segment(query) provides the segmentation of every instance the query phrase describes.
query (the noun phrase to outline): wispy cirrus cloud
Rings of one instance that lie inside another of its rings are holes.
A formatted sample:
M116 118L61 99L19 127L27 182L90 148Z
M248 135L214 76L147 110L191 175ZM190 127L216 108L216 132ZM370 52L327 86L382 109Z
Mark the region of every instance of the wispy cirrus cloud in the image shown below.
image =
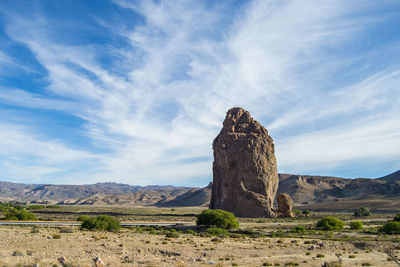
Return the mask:
M211 143L218 132L227 109L233 106L243 106L267 127L275 141L280 172L313 172L317 170L324 174L332 174L333 166L339 170L350 161L356 166L366 159L381 158L393 164L400 155L397 131L400 95L398 91L400 66L392 61L385 65L370 66L383 44L377 42L365 48L362 43L372 35L368 30L393 19L393 15L380 6L357 1L303 2L250 1L243 4L184 1L114 1L114 7L125 11L109 17L95 17L95 24L112 37L101 43L76 40L72 34L68 42L59 37L70 29L66 26L50 27L46 14L38 12L32 17L16 14L6 17L6 34L13 40L26 46L47 71L46 84L41 93L33 93L14 86L0 88L0 101L13 106L58 111L78 117L85 122L78 126L83 137L89 140L84 149L69 150L70 140L45 141L31 143L28 147L52 147L61 151L59 161L55 166L48 158L42 161L43 172L33 168L31 177L48 176L86 165L84 175L93 180L102 180L111 177L118 181L134 184L185 184L204 185L210 180L212 156ZM24 150L22 139L16 139L22 150L13 150L15 155L29 155L29 149ZM46 132L37 133L26 138L46 140ZM391 58L395 46L383 52L382 58ZM22 173L9 168L8 177L18 177ZM129 14L137 20L112 19ZM82 165L76 165L68 155L74 155ZM40 158L53 151L42 148ZM7 161L15 166L21 166L23 161ZM358 170L359 176L371 174ZM380 173L374 170L372 175Z

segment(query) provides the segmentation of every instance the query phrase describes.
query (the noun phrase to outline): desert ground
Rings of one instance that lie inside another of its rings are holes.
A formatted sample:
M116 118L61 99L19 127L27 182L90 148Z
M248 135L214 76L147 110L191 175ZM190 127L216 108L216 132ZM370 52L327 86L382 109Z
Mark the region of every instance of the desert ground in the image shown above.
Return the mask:
M63 266L58 259L63 257L64 266L95 266L94 259L99 257L105 266L322 266L325 262L332 264L326 266L398 266L391 256L399 255L400 239L397 235L383 235L376 232L377 227L394 216L391 214L374 215L362 220L365 226L364 230L351 230L347 228L339 232L318 231L314 228L316 220L329 214L319 213L312 213L308 216L300 216L296 218L256 219L239 219L240 229L233 230L227 235L209 235L204 229L195 227L195 217L203 208L198 207L192 208L124 208L68 206L57 209L36 211L36 215L44 219L71 220L83 213L93 215L113 212L114 216L125 221L182 221L185 225L164 228L142 227L123 228L120 232L115 233L81 230L77 227L0 226L0 266ZM355 219L352 214L338 213L333 215L347 222ZM302 233L292 232L295 226L304 226L306 231Z

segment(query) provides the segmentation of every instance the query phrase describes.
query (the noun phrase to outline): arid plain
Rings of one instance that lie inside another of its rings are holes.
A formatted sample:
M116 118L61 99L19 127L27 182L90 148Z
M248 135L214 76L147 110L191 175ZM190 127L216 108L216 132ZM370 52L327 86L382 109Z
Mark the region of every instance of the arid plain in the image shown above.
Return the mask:
M316 221L328 213L313 213L292 218L239 219L240 227L227 233L213 235L208 233L205 228L195 227L195 217L203 208L114 208L114 216L123 221L158 221L183 222L183 225L163 228L145 227L124 228L116 233L81 230L77 227L1 226L0 237L0 266L64 266L95 266L95 259L100 257L102 264L97 266L322 266L326 263L330 266L398 266L390 256L396 257L400 240L397 236L379 234L377 227L392 218L393 214L376 214L362 220L365 226L363 230L352 230L348 228L349 221L355 220L352 214L338 213L333 215L345 221L345 229L339 232L318 231L315 226ZM95 215L110 212L110 207L78 206L62 206L58 209L38 210L36 215L44 219L69 220L82 214ZM302 225L306 231L295 233L294 228Z

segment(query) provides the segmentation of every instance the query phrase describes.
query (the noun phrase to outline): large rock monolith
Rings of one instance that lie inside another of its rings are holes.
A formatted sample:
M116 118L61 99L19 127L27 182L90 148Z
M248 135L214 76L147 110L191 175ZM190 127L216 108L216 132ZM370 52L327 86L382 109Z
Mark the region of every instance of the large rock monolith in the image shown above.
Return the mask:
M278 179L276 159L274 153L274 144L266 129L258 122L252 118L248 111L237 107L229 110L223 123L223 128L213 142L214 157L213 168L213 182L210 209L222 209L233 213L239 217L274 217L275 213L273 209L273 204L278 187L279 177Z

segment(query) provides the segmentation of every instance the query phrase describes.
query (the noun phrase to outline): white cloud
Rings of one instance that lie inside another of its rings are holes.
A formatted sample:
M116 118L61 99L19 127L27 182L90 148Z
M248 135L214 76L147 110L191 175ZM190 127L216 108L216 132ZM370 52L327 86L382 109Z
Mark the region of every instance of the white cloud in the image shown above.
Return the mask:
M229 13L223 12L223 4L210 8L197 1L130 2L121 0L114 3L140 14L145 22L133 28L102 21L103 25L129 42L129 46L69 45L58 43L45 30L47 20L32 21L26 18L15 16L8 18L6 32L13 39L27 46L48 72L48 92L66 100L49 99L30 93L9 88L0 92L0 100L21 106L61 110L85 119L86 134L95 145L106 149L111 152L100 154L70 149L62 141L24 144L23 138L16 139L11 151L16 155L29 155L30 151L43 146L39 155L48 165L44 171L32 170L37 176L65 171L72 167L66 163L73 161L101 162L101 169L91 165L84 174L94 180L112 176L119 181L134 184L189 184L199 177L203 180L197 184L207 184L207 177L211 179L212 141L218 132L227 109L233 106L244 106L270 130L277 144L278 164L290 172L313 170L323 165L340 167L344 160L361 160L367 157L399 157L398 135L388 133L396 130L399 98L399 70L389 69L363 73L363 80L339 82L336 88L323 88L339 78L336 73L344 65L348 65L356 59L341 55L335 59L335 49L360 41L360 34L368 26L382 19L372 15L351 17L352 11L368 11L371 7L360 2L336 1L323 2L317 1L254 1L246 5L231 24L226 22ZM101 64L99 57L110 52L121 67L116 71ZM62 156L53 158L45 156L63 150ZM369 125L373 120L380 120L376 125ZM52 160L57 162L54 171Z
M53 183L67 182L69 178L64 176L63 172L69 172L69 175L74 175L76 180L88 174L85 169L86 166L91 168L102 161L101 155L70 148L54 140L42 140L36 133L31 132L30 128L6 122L0 122L0 148L0 165L3 169L2 174L3 179L12 179L18 181L41 182L50 176L54 178Z

